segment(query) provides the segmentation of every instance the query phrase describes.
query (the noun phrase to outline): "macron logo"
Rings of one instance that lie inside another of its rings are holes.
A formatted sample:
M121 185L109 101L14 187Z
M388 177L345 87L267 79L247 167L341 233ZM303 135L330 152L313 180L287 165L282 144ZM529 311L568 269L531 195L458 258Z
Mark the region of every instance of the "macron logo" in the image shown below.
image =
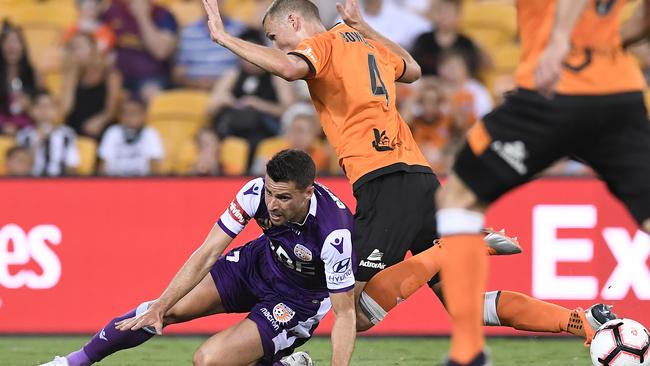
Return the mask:
M335 242L330 244L341 254L343 253L343 238L338 238L333 241Z
M368 261L381 261L384 253L380 251L377 249L375 249L367 258Z
M106 337L105 331L103 328L99 336L99 338L105 341L109 341L108 340Z
M244 192L243 195L258 195L259 189L259 187L254 185L253 186Z

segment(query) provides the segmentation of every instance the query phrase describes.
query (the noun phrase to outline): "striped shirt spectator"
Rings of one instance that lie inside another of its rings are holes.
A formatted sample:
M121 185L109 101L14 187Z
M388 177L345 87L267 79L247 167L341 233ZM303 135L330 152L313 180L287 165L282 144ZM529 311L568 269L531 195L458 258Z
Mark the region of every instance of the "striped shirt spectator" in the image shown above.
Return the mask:
M35 127L30 127L20 130L16 137L17 145L33 150L33 160L32 176L60 176L73 174L80 162L79 153L76 144L76 134L72 129L66 126L58 126L53 128L49 134L44 135Z
M238 58L229 50L215 43L211 39L206 19L202 19L187 26L181 30L179 43L177 51L177 62L175 72L175 80L178 85L189 87L197 87L205 89L211 89L216 81L220 79L226 72L238 67ZM247 28L244 24L229 18L224 18L224 27L230 34L239 35Z

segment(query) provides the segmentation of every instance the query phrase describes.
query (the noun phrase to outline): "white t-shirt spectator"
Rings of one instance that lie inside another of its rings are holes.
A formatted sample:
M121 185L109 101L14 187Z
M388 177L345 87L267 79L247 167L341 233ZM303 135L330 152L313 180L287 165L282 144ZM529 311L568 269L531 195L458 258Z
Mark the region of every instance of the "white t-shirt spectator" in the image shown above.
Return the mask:
M376 15L371 15L364 12L362 7L363 15L367 23L381 34L395 42L406 49L410 50L415 40L419 35L432 29L432 23L425 18L403 9L397 6L393 0L383 0L382 6L380 12Z
M99 157L104 161L106 174L114 176L145 176L151 174L150 163L151 160L158 160L164 158L164 152L161 139L157 131L153 128L146 126L136 133L131 132L125 127L121 125L114 125L107 129L100 144L98 152Z
M72 129L66 126L59 126L54 128L42 142L37 146L38 142L38 133L36 128L30 127L20 130L16 137L16 143L21 146L34 149L34 163L32 171L32 175L37 176L61 176L65 174L65 168L75 168L79 166L80 160L79 153L76 143L76 134Z

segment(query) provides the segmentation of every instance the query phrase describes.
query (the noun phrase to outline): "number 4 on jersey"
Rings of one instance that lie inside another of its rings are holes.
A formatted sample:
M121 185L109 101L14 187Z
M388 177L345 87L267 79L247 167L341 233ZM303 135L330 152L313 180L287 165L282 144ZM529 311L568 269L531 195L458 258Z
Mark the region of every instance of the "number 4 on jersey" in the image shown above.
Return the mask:
M375 56L372 54L368 54L368 63L371 85L371 89L372 93L376 96L384 95L386 99L386 105L389 106L390 104L390 97L388 93L387 89L381 77L377 64Z

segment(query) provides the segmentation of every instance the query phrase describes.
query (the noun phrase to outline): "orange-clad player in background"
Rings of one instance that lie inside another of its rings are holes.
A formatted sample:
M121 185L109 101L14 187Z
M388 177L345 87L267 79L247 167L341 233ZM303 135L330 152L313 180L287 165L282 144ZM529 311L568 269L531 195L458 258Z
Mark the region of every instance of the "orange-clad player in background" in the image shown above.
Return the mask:
M644 231L650 232L650 128L642 94L645 84L637 65L623 47L620 34L619 15L625 1L606 0L521 0L517 3L522 57L516 76L518 88L502 105L486 116L469 131L466 145L458 154L454 170L447 183L438 193L438 230L445 243L445 259L441 264L441 275L445 282L443 290L453 323L451 358L459 364L482 365L481 356L484 341L481 324L483 315L482 294L487 272L481 233L485 208L511 189L529 181L539 172L564 156L575 156L587 163L605 180L611 192L623 202ZM641 16L640 24L627 32L626 40L636 37L645 29L648 21Z

